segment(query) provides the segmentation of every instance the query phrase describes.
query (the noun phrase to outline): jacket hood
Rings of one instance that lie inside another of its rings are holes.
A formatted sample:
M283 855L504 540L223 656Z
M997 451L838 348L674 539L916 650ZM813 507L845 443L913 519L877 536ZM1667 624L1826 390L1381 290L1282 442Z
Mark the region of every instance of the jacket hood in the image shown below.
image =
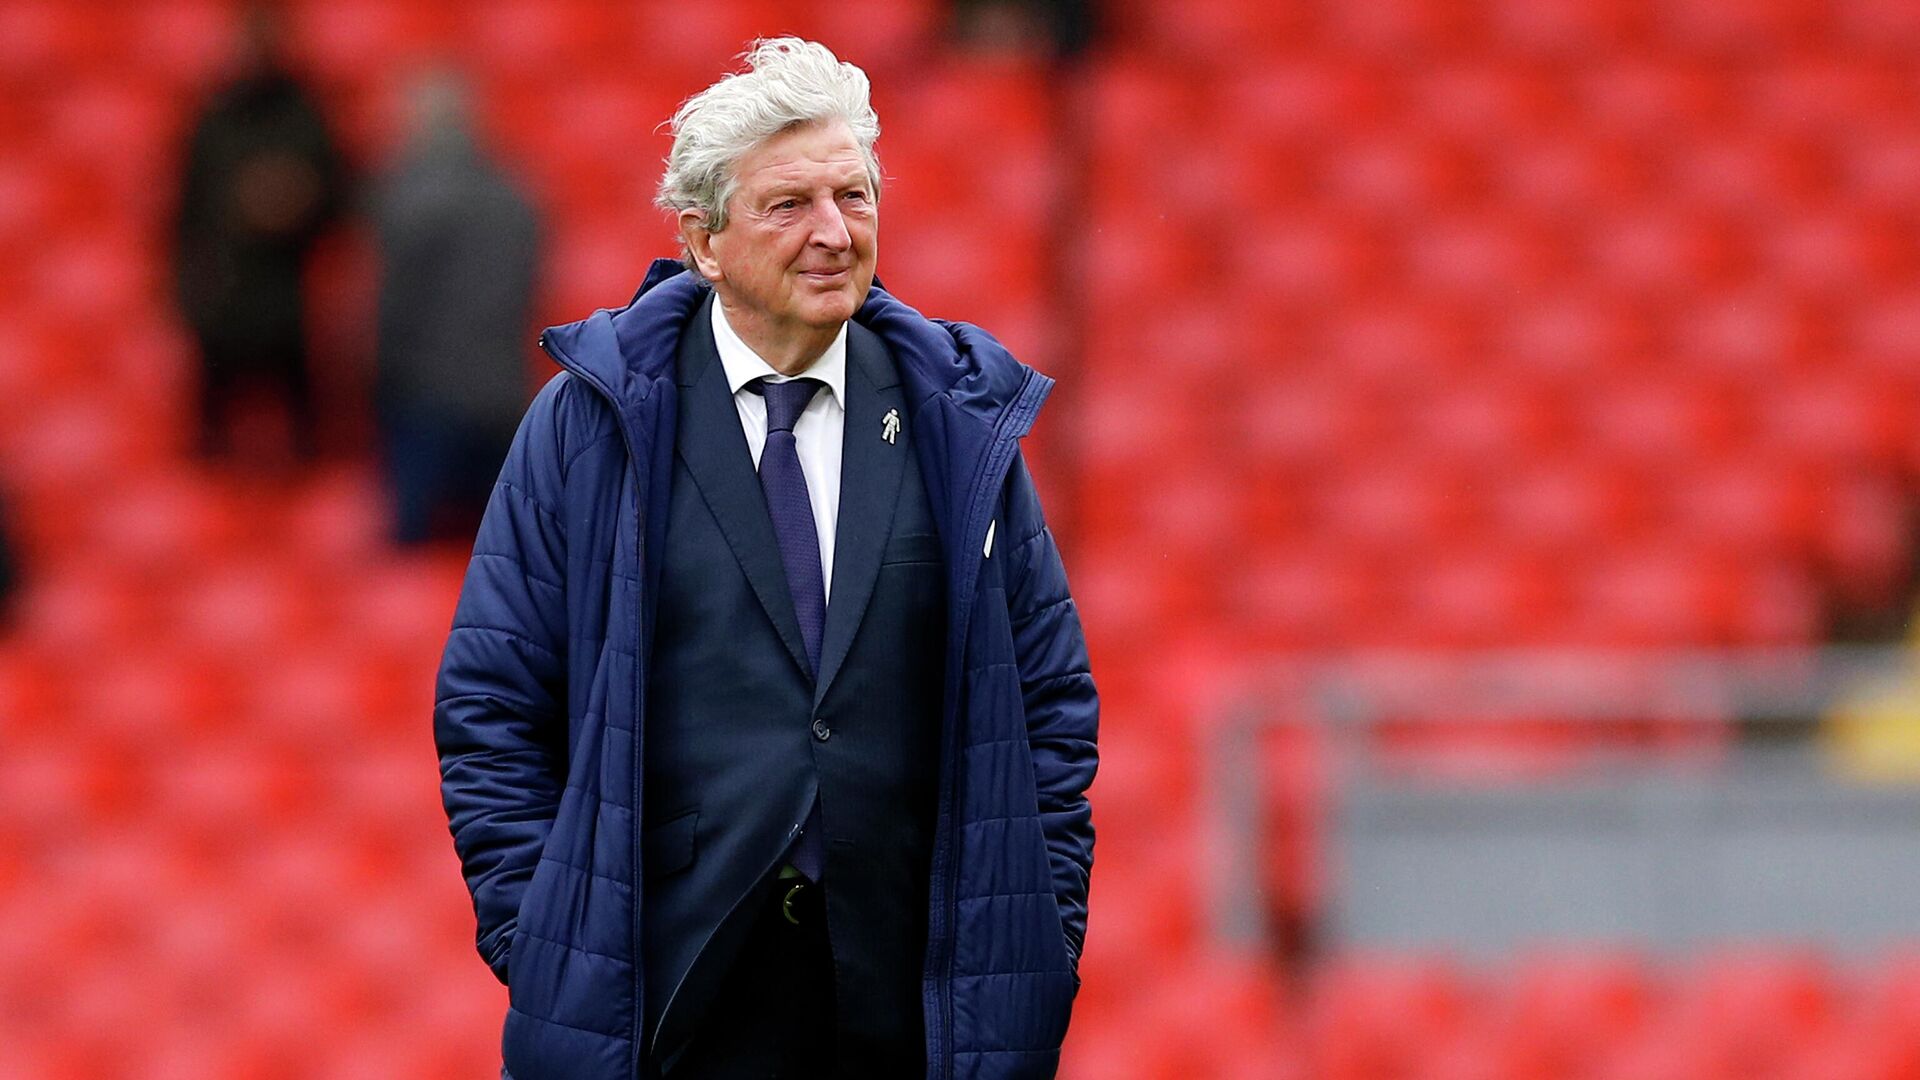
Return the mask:
M658 382L672 380L680 336L710 286L675 260L655 259L634 297L621 309L602 309L583 320L546 329L540 342L556 360L600 388L624 414L650 395ZM897 363L911 411L918 412L931 398L944 397L958 410L993 425L1018 401L1031 380L1041 380L1040 398L1051 388L1051 381L1021 362L987 332L971 324L930 319L893 297L876 279L854 321L881 337ZM1026 433L1038 404L1022 411L1016 436Z

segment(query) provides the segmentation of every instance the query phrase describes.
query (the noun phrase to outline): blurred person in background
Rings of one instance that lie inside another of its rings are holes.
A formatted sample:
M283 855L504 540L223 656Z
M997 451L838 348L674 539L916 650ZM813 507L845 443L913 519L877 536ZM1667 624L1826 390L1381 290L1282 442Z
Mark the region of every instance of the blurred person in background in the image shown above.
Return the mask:
M11 622L11 615L21 587L19 565L11 542L10 525L5 501L0 501L0 633L4 633Z
M440 671L434 716L444 803L478 917L478 951L510 991L502 1055L516 1080L630 1080L634 1077L1053 1076L1076 993L1094 836L1085 792L1095 773L1098 703L1076 609L1018 444L1053 385L973 325L930 321L875 284L880 177L867 76L820 45L789 38L755 43L743 73L725 77L681 106L658 202L675 216L685 261L657 260L630 305L545 331L542 341L563 368L528 409L482 522Z
M398 164L377 188L373 214L381 263L378 303L375 398L387 475L394 503L393 532L398 543L412 544L443 536L472 536L529 394L527 362L539 244L535 211L511 181L490 161L476 140L462 82L448 71L421 78L409 98L411 132Z
M341 157L321 112L284 63L279 16L263 4L247 10L234 78L213 95L195 124L188 145L175 226L175 278L179 307L198 344L202 365L198 450L211 459L229 453L230 409L241 392L260 382L275 386L287 407L296 455L305 459L317 452L317 425L308 372L303 277L310 253L343 204L345 181Z
M1047 41L1055 55L1062 57L1078 56L1092 41L1099 25L1093 0L954 0L952 11L954 33L960 40L977 47L995 50L1026 51L1036 40Z

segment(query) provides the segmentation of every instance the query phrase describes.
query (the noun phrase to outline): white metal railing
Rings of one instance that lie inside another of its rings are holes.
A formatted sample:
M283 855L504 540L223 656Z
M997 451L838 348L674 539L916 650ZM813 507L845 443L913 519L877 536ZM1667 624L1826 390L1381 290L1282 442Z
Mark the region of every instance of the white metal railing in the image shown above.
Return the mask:
M1266 734L1286 724L1319 726L1328 736L1336 785L1372 773L1368 734L1389 717L1396 725L1452 722L1465 715L1484 722L1551 720L1579 725L1630 720L1749 725L1822 716L1847 696L1890 684L1920 682L1920 650L1880 646L1698 651L1517 650L1486 652L1378 652L1277 662L1255 674L1234 695L1208 751L1212 814L1226 843L1213 888L1213 924L1221 942L1253 948L1264 943L1267 922L1260 886L1266 842L1265 785L1258 744Z

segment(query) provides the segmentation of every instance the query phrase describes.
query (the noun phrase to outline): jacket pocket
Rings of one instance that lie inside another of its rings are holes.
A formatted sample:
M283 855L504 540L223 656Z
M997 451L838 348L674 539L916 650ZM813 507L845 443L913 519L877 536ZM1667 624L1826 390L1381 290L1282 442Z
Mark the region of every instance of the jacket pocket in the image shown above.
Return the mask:
M693 863L696 855L696 828L699 809L693 808L676 813L662 822L643 828L641 854L644 870L644 879L650 881L683 871Z

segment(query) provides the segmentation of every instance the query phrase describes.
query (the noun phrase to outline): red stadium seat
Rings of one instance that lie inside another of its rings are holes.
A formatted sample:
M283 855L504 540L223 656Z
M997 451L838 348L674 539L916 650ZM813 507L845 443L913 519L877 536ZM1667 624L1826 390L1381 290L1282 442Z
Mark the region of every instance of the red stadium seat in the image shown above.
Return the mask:
M632 11L631 22L621 19L610 20L619 47L672 64L671 70L683 85L676 91L683 96L702 88L716 72L737 70L737 57L755 37L773 36L786 32L789 6L774 0L726 0L690 5L652 1L624 6Z
M393 74L423 67L450 44L449 8L400 0L334 0L326 3L301 4L292 8L288 31L289 44L306 66L333 82L369 85Z
M1835 606L1822 595L1819 585L1803 566L1782 561L1771 560L1748 565L1728 574L1723 616L1725 640L1741 645L1806 647L1816 644L1828 626ZM1875 600L1884 605L1884 594Z
M84 319L89 313L102 309L142 310L151 290L156 267L141 237L113 229L69 235L61 246L45 254L38 276L35 309L61 317Z
M137 43L126 58L143 74L195 93L203 92L217 77L230 57L238 27L231 6L222 0L152 0L118 15L119 20L131 20L132 32L122 31L125 37Z
M1646 647L1721 644L1721 594L1726 582L1721 566L1709 561L1702 550L1653 545L1611 549L1574 569L1570 636L1581 644Z
M1701 1033L1680 1023L1665 1023L1622 1044L1605 1047L1589 1075L1595 1080L1750 1080L1756 1074L1728 1072L1719 1066L1705 1045Z
M1406 107L1416 129L1434 131L1481 148L1494 148L1528 140L1555 126L1560 119L1556 78L1540 68L1476 56L1461 56L1423 73Z
M1661 139L1675 131L1710 129L1729 112L1733 89L1715 66L1697 62L1683 52L1661 54L1637 50L1612 57L1609 63L1587 67L1568 81L1573 107L1588 129L1602 133Z
M1454 378L1479 360L1470 317L1465 306L1395 288L1347 295L1331 315L1302 312L1300 317L1326 320L1307 336L1308 348L1327 372L1402 394L1425 390ZM1350 254L1349 267L1338 276L1357 279L1373 276L1367 264L1381 253L1364 247ZM1329 276L1321 283L1331 288L1337 279ZM1333 300L1309 294L1308 300Z
M1228 616L1246 632L1249 645L1270 649L1334 647L1355 642L1372 614L1382 606L1381 595L1388 587L1380 570L1352 551L1321 537L1312 543L1277 546L1253 554L1228 599Z
M1834 196L1848 206L1876 211L1899 210L1911 199L1911 178L1920 156L1920 125L1896 111L1868 118L1827 133L1836 142L1832 152Z
M335 613L337 631L349 637L387 648L392 655L436 661L449 626L465 568L464 564L428 557L399 560L363 572L355 590L339 597Z
M1668 148L1670 160L1663 174L1671 185L1669 191L1689 205L1705 210L1769 216L1789 212L1797 203L1813 194L1816 178L1810 174L1814 156L1776 131L1717 130L1707 127Z
M116 802L124 771L104 754L96 754L92 744L72 738L62 746L24 740L10 743L11 751L0 764L0 776L5 778L12 804L7 815L7 824L16 836L50 843L60 837L86 836L98 813ZM43 947L56 943L43 938Z
M555 237L547 266L550 282L546 287L554 309L573 313L569 318L578 318L599 308L620 308L628 302L644 273L644 260L636 252L634 235L620 229L600 228Z
M318 473L287 498L281 524L286 552L306 568L320 570L361 563L380 555L391 528L388 497L380 477L365 468Z
M1536 461L1556 450L1562 434L1561 401L1547 388L1496 378L1482 378L1469 383L1443 387L1425 397L1412 412L1412 428L1407 437L1415 445L1442 458L1491 470L1494 482L1502 482L1517 461Z
M1723 281L1729 275L1736 249L1731 227L1706 216L1694 208L1649 199L1598 210L1584 225L1581 238L1582 273L1603 289L1632 298L1637 305L1655 308L1697 294L1703 286Z
M1455 37L1462 25L1446 16L1444 7L1427 0L1384 0L1378 3L1327 9L1322 30L1324 44L1363 61L1404 56L1411 49L1426 49L1445 54L1461 42Z
M1432 1047L1454 1040L1469 1021L1480 994L1461 972L1442 959L1374 954L1337 957L1316 974L1311 991L1310 1050L1315 1076L1328 1080L1370 1080L1413 1073Z
M1577 225L1582 216L1649 194L1649 167L1631 140L1578 130L1544 132L1494 147L1485 181L1512 212L1564 220Z
M1365 66L1349 63L1336 53L1303 50L1272 54L1258 62L1220 71L1211 81L1221 103L1219 122L1241 137L1237 140L1251 148L1282 149L1292 154L1326 149L1325 143L1354 131L1370 131L1390 117L1391 89ZM1184 118L1195 115L1189 98L1204 88L1185 76L1185 67L1169 75L1164 91L1156 95L1173 112L1172 129L1192 121ZM1103 132L1101 142L1125 141L1131 129Z
M611 44L606 9L587 0L499 0L493 3L474 6L465 22L466 53L477 71L486 75L533 74L575 69L593 63Z
M1595 290L1557 284L1517 288L1510 302L1492 315L1487 330L1491 360L1523 376L1555 380L1577 390L1601 374L1635 368L1652 352L1647 323L1625 299Z
M176 570L231 552L258 536L255 521L250 521L246 490L213 484L179 467L124 473L111 498L98 500L80 524L95 563L144 571Z
M1168 625L1197 619L1217 606L1216 574L1206 572L1209 568L1167 557L1127 537L1103 537L1084 544L1074 557L1074 596L1088 626L1101 626L1100 637L1116 648L1126 648L1164 636Z
M1359 550L1406 553L1408 537L1422 537L1422 544L1434 544L1458 535L1472 524L1477 507L1472 496L1473 482L1463 473L1427 455L1414 454L1348 458L1341 469L1319 479L1313 527L1332 542Z
M198 567L178 580L170 621L181 642L207 656L251 656L270 644L312 631L319 590L287 571L277 559L233 558L208 567Z
M1914 584L1911 579L1915 541L1910 519L1909 498L1903 486L1889 476L1859 475L1834 479L1822 484L1809 501L1809 520L1815 567L1838 604L1851 611L1888 611L1897 608L1903 622L1908 593Z
M1145 0L1124 0L1111 6L1115 34L1123 41L1151 44L1153 51L1172 58L1213 61L1222 56L1272 55L1299 38L1303 14L1282 5L1259 3L1252 0L1221 0L1175 8Z
M1806 550L1811 539L1816 505L1802 476L1789 459L1748 453L1733 458L1682 459L1660 469L1655 529L1662 534L1712 550L1733 553L1744 558L1760 558Z
M876 81L899 85L914 63L936 53L934 48L949 16L944 6L929 0L842 0L834 3L813 5L786 13L787 24L781 30L828 43L840 57L863 67Z
M1810 208L1772 223L1756 237L1757 255L1767 276L1797 293L1845 303L1864 292L1876 290L1901 277L1903 253L1894 238L1898 235L1883 215L1849 206Z
M1797 2L1751 3L1740 0L1685 0L1662 6L1652 23L1663 41L1676 49L1710 56L1727 53L1740 54L1781 47L1814 32L1816 5Z
M82 650L100 648L105 644L136 641L160 624L163 612L162 597L152 578L139 574L75 565L47 569L21 599L17 615L17 627L23 638L56 655L71 655Z
M1407 282L1420 293L1449 299L1504 304L1515 290L1552 275L1563 257L1559 240L1511 215L1478 213L1450 216L1431 211L1416 225L1410 226L1401 251Z
M1795 460L1855 471L1895 470L1920 439L1915 439L1913 396L1857 370L1847 370L1836 363L1821 371L1794 375L1775 381L1756 401L1754 434L1765 450L1790 462Z
M1674 312L1673 343L1688 369L1730 375L1754 385L1764 380L1777 378L1795 365L1810 362L1816 337L1815 314L1806 301L1772 287L1727 293L1701 292L1696 302Z
M1153 218L1119 218L1103 221L1087 239L1083 258L1084 284L1090 302L1102 310L1129 311L1144 296L1175 290L1201 273L1210 253L1200 234L1173 221ZM1103 349L1090 355L1089 362L1125 364L1125 358Z
M221 730L253 731L244 716L236 715L238 688L231 670L180 639L152 640L140 626L118 636L100 636L93 648L112 650L115 662L75 679L70 694L76 714L87 717L91 731L117 747L143 750L169 741L197 739ZM152 602L156 619L166 614L167 601L158 595Z
M1891 950L1871 967L1860 982L1856 1004L1843 1031L1844 1036L1884 1048L1896 1066L1883 1076L1907 1076L1920 1071L1920 955L1909 948Z
M1520 959L1508 980L1500 1009L1502 1026L1515 1080L1552 1080L1589 1074L1593 1064L1603 1059L1611 1048L1629 1044L1646 1026L1661 1002L1653 975L1640 958L1626 952L1558 950L1533 954Z
M1344 300L1373 280L1386 253L1382 239L1353 216L1330 210L1317 212L1307 210L1267 214L1251 224L1239 243L1220 255L1227 264L1224 270L1244 288L1288 304L1324 305Z
M1555 59L1617 49L1637 10L1630 4L1596 3L1591 0L1499 0L1489 6L1488 21L1492 38L1504 49L1528 58Z
M162 208L174 194L170 185L153 184L151 177L123 167L128 159L163 162L173 157L173 144L183 136L184 121L175 95L167 93L164 86L128 78L124 73L114 73L111 77L74 80L49 102L43 151L70 161L88 163L125 177L122 190L139 200L137 205L121 209L138 211L142 217Z
M1819 956L1777 948L1731 949L1707 956L1682 986L1676 1014L1700 1033L1715 1061L1727 1076L1762 1076L1775 1061L1831 1031L1838 1010L1837 991L1830 971Z
M53 219L61 197L53 171L42 166L25 153L10 152L0 159L0 242L23 243L47 222ZM10 364L19 361L16 356L8 356L5 362Z
M304 756L293 751L242 744L239 734L224 739L209 737L201 740L194 760L177 768L160 771L153 775L152 810L185 838L216 837L231 829L233 821L256 822L263 826L300 807L313 795L313 769Z
M15 85L41 79L56 82L73 71L97 68L103 64L116 31L115 13L105 9L60 3L55 0L10 0L0 6L0 82Z
M1632 469L1599 456L1549 457L1517 466L1497 482L1488 482L1488 536L1520 552L1578 558L1589 556L1645 528L1654 503L1666 490L1653 480Z
M1425 224L1436 213L1456 205L1468 196L1474 178L1469 157L1462 148L1445 143L1438 133L1425 126L1339 131L1318 176L1318 195L1331 205L1371 220L1387 220L1411 226Z
M1139 1040L1138 1075L1169 1078L1200 1075L1236 1080L1274 1077L1276 1064L1272 1034L1276 1026L1278 997L1277 986L1263 965L1252 959L1201 952L1162 969L1136 1007L1142 1011L1137 1030L1154 1032L1150 1039Z
M1559 594L1557 577L1548 567L1498 551L1478 547L1464 550L1434 549L1420 571L1408 577L1405 631L1412 645L1451 648L1485 648L1529 643L1545 644L1553 637L1564 612L1565 600Z
M1851 1028L1809 1041L1789 1051L1778 1067L1778 1074L1791 1077L1817 1077L1821 1080L1889 1080L1913 1075L1920 1061L1903 1051L1898 1043L1872 1030Z
M1905 382L1920 364L1920 290L1889 286L1885 291L1857 298L1849 311L1840 335L1848 354L1866 371L1898 375ZM1916 164L1920 164L1920 146L1916 146Z
M1582 388L1572 417L1569 438L1588 452L1617 461L1664 469L1683 462L1718 456L1738 445L1745 394L1738 385L1662 375L1650 375L1591 382Z
M1876 49L1890 47L1913 48L1920 45L1920 13L1899 0L1859 0L1833 12L1833 31L1838 41L1849 46L1868 46Z

